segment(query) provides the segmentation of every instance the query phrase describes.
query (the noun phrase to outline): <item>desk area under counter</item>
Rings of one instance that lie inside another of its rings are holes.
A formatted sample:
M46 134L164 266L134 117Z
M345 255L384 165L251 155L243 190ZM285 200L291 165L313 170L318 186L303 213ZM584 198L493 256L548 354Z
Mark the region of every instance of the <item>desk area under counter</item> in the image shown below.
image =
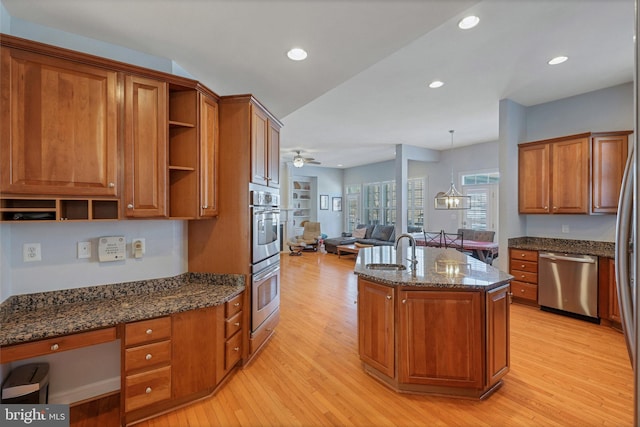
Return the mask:
M412 248L401 247L397 252L393 247L381 246L360 249L354 271L358 278L358 343L360 359L366 372L396 391L484 399L502 385L502 379L509 370L509 286L512 276L474 258L452 249L421 247L415 249L417 264L413 269L407 259L412 257ZM397 270L386 269L395 267L401 263L405 268Z
M13 296L0 305L2 325L0 332L0 360L3 365L40 357L60 357L59 353L71 350L85 351L92 346L117 344L119 338L120 368L120 415L123 425L153 416L215 392L235 369L241 357L242 331L246 331L242 316L245 294L245 280L243 275L185 273L175 277Z

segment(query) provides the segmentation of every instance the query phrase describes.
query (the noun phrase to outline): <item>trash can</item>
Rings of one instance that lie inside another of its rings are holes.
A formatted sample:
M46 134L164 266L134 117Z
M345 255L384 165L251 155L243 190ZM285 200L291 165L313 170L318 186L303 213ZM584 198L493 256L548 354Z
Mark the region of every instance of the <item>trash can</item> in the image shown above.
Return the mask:
M48 396L49 378L48 374L49 368L49 363L33 363L20 366L12 370L2 387L2 395L1 402L8 404L43 404L48 403Z

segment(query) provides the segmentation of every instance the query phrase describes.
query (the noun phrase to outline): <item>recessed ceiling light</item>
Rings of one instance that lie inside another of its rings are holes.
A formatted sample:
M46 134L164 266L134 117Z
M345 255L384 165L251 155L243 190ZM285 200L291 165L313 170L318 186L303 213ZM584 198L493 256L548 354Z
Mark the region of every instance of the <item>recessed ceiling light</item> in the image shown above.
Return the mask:
M439 88L443 86L445 84L441 81L436 80L436 81L431 82L429 85L430 88Z
M550 60L548 62L549 65L555 65L560 64L568 60L568 57L566 56L560 56L553 58Z
M287 56L292 60L299 61L303 60L307 58L307 53L304 49L298 48L293 48L287 52Z
M471 15L464 18L458 23L458 27L463 30L470 29L474 27L478 24L480 20L479 17Z

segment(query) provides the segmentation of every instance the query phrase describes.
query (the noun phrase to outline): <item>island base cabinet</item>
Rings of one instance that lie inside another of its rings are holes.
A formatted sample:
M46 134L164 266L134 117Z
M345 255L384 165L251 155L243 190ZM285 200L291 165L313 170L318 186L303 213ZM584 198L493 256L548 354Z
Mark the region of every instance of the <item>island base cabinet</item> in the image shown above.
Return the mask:
M399 383L404 384L420 384L453 387L475 388L480 389L483 384L482 325L481 294L477 292L403 291L399 295L400 302L399 319Z
M409 286L396 287L358 277L358 350L365 372L398 392L480 399L487 397L502 385L502 378L508 373L510 364L510 328L510 283L486 291L481 289L464 290L453 288L417 288Z
M358 291L358 342L360 359L386 375L392 377L395 369L394 356L395 349L394 344L394 307L393 288L364 280L359 280Z

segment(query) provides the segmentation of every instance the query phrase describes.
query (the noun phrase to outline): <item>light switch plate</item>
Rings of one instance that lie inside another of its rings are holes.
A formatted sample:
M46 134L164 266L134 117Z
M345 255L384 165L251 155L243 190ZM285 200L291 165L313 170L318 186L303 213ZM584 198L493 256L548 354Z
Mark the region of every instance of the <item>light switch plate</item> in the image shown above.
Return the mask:
M80 259L90 258L91 256L91 242L89 241L85 241L83 242L78 242L77 245L77 257Z

